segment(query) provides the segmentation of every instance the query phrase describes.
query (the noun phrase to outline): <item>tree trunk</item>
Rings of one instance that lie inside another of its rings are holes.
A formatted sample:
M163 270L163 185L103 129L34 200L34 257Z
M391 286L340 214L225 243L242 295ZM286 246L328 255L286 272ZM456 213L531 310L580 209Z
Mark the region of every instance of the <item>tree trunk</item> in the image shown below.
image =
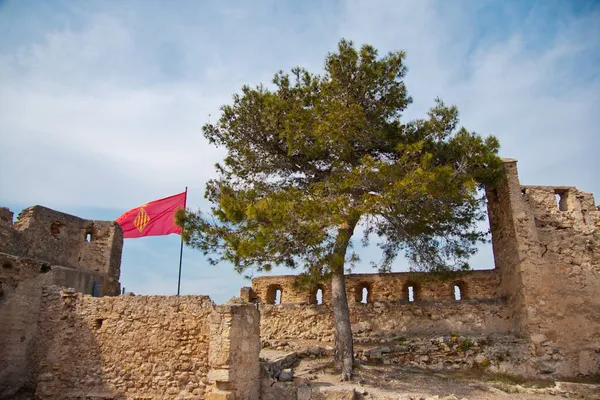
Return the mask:
M348 380L352 376L354 356L352 335L347 297L345 287L344 267L346 251L356 225L358 221L358 217L351 219L348 223L338 230L331 266L332 272L332 280L331 285L335 332L334 338L335 344L335 349L334 358L337 364L341 366L342 370L342 380Z

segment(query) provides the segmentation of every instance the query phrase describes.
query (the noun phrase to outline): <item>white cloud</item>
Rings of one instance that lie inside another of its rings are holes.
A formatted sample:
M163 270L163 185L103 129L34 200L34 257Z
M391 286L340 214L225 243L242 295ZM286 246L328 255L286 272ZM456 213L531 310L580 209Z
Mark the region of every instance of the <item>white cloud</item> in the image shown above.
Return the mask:
M182 3L181 8L161 7L154 3L131 3L115 7L109 3L65 3L66 14L23 13L33 23L16 26L7 13L15 12L20 2L9 2L0 16L0 23L22 34L0 44L0 202L25 205L42 204L59 209L82 205L107 207L122 210L190 187L190 206L207 206L201 198L206 180L214 174L213 164L225 154L206 143L199 128L244 84L268 83L274 72L299 64L319 73L326 51L332 51L340 37L374 45L382 52L403 49L407 51L408 88L415 101L406 114L411 118L423 116L437 95L460 108L463 125L482 134L495 134L500 138L503 156L517 158L523 184L571 184L600 196L600 182L593 173L600 169L597 154L600 143L600 59L600 8L584 13L570 12L566 6L539 3L529 11L519 2L492 5L486 2L389 1L310 4L266 2L259 7L246 3ZM174 274L160 252L145 256L152 246L137 246L126 241L124 267L128 289L142 293L172 293L172 285L163 283ZM190 276L184 291L213 290L222 298L236 295L240 283L227 266L207 271L213 278ZM204 259L196 252L185 252L190 271L206 269ZM368 249L365 260L379 258ZM551 7L564 7L558 13L548 13Z

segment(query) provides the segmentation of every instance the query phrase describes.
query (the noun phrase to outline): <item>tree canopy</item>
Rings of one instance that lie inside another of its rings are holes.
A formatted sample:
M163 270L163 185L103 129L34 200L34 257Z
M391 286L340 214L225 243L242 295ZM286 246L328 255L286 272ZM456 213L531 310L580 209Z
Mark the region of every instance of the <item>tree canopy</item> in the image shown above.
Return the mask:
M378 267L387 272L400 251L404 251L413 267L430 271L464 268L485 233L477 231L477 221L484 217L477 189L498 179L501 162L497 155L499 143L493 136L484 138L459 126L458 109L437 99L426 118L404 122L403 112L411 102L403 79L406 73L405 52L391 52L382 57L368 44L358 49L349 41L341 40L337 52L326 55L324 74L318 75L296 67L289 73L277 72L272 85L244 86L230 104L222 106L219 122L203 126L204 136L213 144L227 148L228 153L223 163L216 166L219 176L207 183L206 196L214 205L211 216L199 213L186 213L184 237L188 244L212 255L212 262L230 261L240 273L249 267L267 271L274 265L309 268L326 274L330 269L339 226L363 224L365 239L377 234L382 257ZM357 259L349 255L347 262Z
M382 57L368 44L358 49L349 41L341 40L337 52L326 55L324 74L318 75L301 68L275 74L272 86L244 86L230 104L222 106L219 122L203 126L203 134L212 144L226 148L228 153L222 164L216 165L218 177L207 183L206 196L213 205L209 216L199 212L179 213L178 220L184 227L184 239L190 245L212 255L211 262L229 261L239 273L247 269L268 270L274 265L302 267L308 277L330 277L336 348L335 358L341 366L343 380L351 377L353 368L353 344L343 268L358 258L347 252L357 224L364 227L364 240L375 234L382 252L379 268L387 272L400 251L404 251L414 268L435 271L464 268L485 233L477 231L477 222L484 217L478 190L483 184L493 185L499 178L501 160L496 156L500 143L492 136L484 138L458 125L458 110L437 99L426 118L404 122L403 112L411 102L403 79L406 73L404 52L391 52Z

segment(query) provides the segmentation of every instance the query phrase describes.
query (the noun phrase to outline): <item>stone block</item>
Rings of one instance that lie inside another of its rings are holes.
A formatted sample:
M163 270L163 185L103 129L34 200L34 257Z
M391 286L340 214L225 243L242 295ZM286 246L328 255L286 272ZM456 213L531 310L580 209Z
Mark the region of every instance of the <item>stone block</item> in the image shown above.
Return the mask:
M205 400L235 400L236 398L235 393L228 391L218 390L214 390L206 394L206 396Z

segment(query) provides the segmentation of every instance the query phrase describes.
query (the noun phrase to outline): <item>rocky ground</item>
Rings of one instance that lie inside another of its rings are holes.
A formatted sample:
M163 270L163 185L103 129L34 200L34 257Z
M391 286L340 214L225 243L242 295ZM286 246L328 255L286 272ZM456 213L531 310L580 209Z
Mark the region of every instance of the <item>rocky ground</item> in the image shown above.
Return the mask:
M453 363L444 368L439 366L440 360L424 359L418 354L410 359L406 357L406 344L356 344L357 362L355 374L351 382L340 382L339 374L332 362L332 348L330 344L314 342L268 342L261 353L263 368L263 388L268 387L267 394L263 400L290 399L297 393L297 400L322 399L369 399L373 400L420 399L472 400L479 399L499 400L506 399L528 399L533 400L566 398L579 399L600 399L600 385L592 383L557 382L550 380L521 380L506 374L492 373L476 362L469 364L468 360L476 358L477 354L457 354Z

